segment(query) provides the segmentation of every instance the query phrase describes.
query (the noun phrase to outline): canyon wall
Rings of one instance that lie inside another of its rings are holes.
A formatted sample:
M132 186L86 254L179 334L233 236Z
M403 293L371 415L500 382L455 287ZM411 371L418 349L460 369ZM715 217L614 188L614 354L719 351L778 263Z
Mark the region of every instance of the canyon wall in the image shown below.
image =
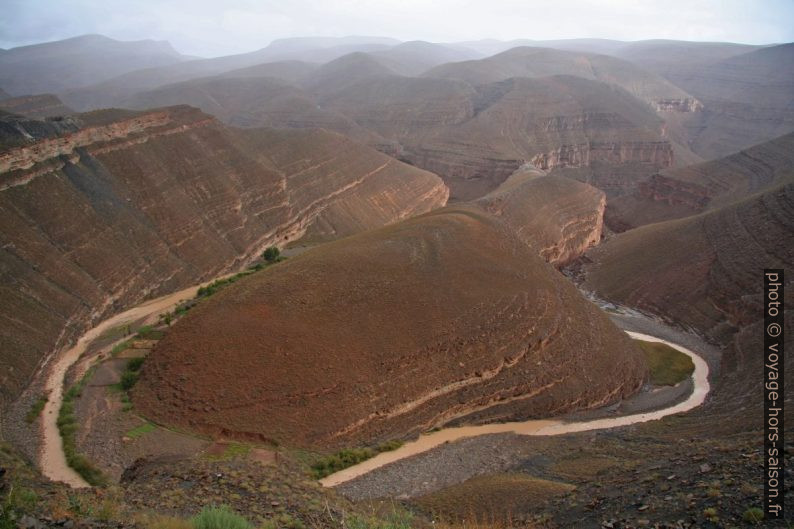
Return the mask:
M439 174L450 188L453 198L461 200L477 199L494 190L519 167L527 162L545 170L574 168L595 176L571 175L603 189L613 188L617 194L639 179L635 168L642 165L640 175L651 174L674 164L673 144L664 136L664 123L653 109L627 92L602 83L568 75L560 75L533 79L509 79L475 87L455 79L401 79L388 89L384 88L385 81L375 80L358 83L346 93L330 98L327 105L380 135L399 144L400 158ZM436 117L431 121L424 116L429 113Z
M608 223L613 230L620 231L651 223L683 217L727 205L790 180L794 177L794 132L719 159L674 169L669 169L653 175L640 182L633 191L611 201L607 213Z
M3 302L0 306L1 397L4 401L18 394L47 353L65 345L93 323L149 297L170 292L243 266L269 245L283 245L315 230L327 239L369 229L444 205L449 193L440 179L431 173L411 167L334 133L318 130L282 132L263 129L233 130L191 107L174 107L141 113L111 110L78 115L64 131L40 121L4 123L3 132L9 137L19 135L0 150L0 271ZM38 139L25 130L45 130Z
M478 205L507 224L519 238L535 249L544 260L559 268L569 263L600 242L603 229L603 219L606 202L605 194L592 186L563 177L546 176L536 170L525 168L514 174L495 191L477 201Z

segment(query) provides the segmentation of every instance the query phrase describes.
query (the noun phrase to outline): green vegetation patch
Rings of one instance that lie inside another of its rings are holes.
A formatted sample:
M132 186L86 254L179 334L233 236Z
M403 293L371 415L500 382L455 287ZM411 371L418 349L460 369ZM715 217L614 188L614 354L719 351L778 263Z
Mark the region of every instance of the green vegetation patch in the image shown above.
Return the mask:
M86 458L77 452L76 443L76 435L78 424L74 412L75 401L81 394L86 383L93 375L96 366L92 366L86 373L81 380L71 387L64 395L57 422L58 429L62 438L64 454L68 465L84 478L90 485L101 486L106 483L106 479L102 472L97 468Z
M154 424L147 422L127 432L125 436L130 438L135 439L153 431L157 428Z
M48 397L45 395L41 395L34 401L31 407L26 415L25 419L27 423L31 424L39 417L45 406L48 401Z
M376 447L368 447L348 449L344 449L334 454L320 458L311 465L312 474L316 479L320 479L371 458L382 452L392 451L402 446L402 441L394 440L380 444Z
M165 332L161 330L153 328L150 324L142 327L137 330L136 338L140 339L151 340L161 340L165 336Z
M664 385L673 386L685 380L691 376L694 371L694 364L689 356L665 344L657 342L651 342L640 340L636 340L644 352L650 369L650 376L651 382L655 385Z
M203 508L201 512L191 519L192 526L196 529L253 529L251 523L243 517L235 513L225 504L220 506L207 506Z
M131 346L131 340L126 340L119 343L112 348L110 352L110 356L115 356L122 352Z
M134 386L138 379L140 370L145 359L144 357L131 358L127 363L125 369L122 373L120 383L121 390L128 391Z
M247 456L250 452L251 446L247 444L234 442L231 442L225 445L220 453L208 453L205 457L209 460L229 460L234 458Z

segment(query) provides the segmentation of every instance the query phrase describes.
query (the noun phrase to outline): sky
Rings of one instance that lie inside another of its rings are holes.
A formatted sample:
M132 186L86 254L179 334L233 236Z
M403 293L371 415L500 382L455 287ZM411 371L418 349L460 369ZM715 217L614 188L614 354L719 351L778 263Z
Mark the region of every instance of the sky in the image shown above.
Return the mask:
M0 0L0 49L55 40L96 32L119 40L166 39L179 51L185 54L208 57L251 51L266 47L273 39L306 36L378 35L404 40L423 40L445 42L493 38L503 40L522 38L539 40L573 38L606 38L622 40L638 40L655 38L764 44L794 41L794 0L410 0L4 0Z

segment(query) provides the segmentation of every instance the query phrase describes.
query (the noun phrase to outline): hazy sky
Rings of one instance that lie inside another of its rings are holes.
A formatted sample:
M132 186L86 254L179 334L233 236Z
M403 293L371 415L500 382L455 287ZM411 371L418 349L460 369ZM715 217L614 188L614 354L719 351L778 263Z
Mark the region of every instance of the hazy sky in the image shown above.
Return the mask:
M794 39L794 0L425 0L0 0L0 47L5 48L97 32L123 41L150 38L170 41L180 52L203 56L213 56L260 49L276 38L302 36L379 35L405 40L455 41L494 38L505 40L519 38L544 39L592 37L634 40L653 38L729 41L748 43L790 42Z

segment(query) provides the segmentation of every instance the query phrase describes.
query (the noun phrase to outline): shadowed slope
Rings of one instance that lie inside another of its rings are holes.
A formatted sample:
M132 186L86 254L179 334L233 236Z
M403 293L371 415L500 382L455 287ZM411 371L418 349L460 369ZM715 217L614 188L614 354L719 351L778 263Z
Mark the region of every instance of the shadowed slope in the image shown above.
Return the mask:
M74 113L74 110L66 106L57 96L50 94L41 94L33 96L23 96L5 99L0 102L0 109L15 114L33 118L40 118L58 116L66 116Z
M698 215L644 226L623 233L586 254L594 262L586 266L586 286L610 300L641 308L696 328L716 340L726 342L733 332L759 319L761 313L761 271L765 268L787 268L794 262L794 184L789 183L724 207Z
M782 45L767 47L738 55L694 69L691 73L678 75L674 80L677 84L703 101L704 112L686 117L684 124L691 149L707 159L720 157L790 132L794 129L794 42Z
M484 213L453 207L325 245L247 278L210 298L177 324L150 356L132 396L144 414L160 422L221 436L269 439L297 446L340 447L404 437L453 421L476 421L550 415L571 409L599 405L635 391L646 372L640 352L607 318L508 229Z

